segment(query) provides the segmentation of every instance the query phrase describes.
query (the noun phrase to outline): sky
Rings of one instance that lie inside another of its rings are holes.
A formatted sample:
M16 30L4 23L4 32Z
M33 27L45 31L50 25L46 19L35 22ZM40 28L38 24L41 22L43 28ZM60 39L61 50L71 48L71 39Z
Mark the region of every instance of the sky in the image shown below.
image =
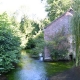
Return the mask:
M29 16L30 18L35 19L44 19L46 17L47 13L45 11L45 4L40 2L42 1L40 0L0 0L0 13L4 12L5 11L6 11L10 14L14 13L15 11L17 15L17 18L19 18L24 14Z

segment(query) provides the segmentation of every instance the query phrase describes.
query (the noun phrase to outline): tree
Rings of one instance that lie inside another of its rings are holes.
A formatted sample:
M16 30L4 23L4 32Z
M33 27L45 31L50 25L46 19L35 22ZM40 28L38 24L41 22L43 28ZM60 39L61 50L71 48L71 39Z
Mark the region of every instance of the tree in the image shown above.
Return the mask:
M7 72L9 71L15 67L14 64L14 63L18 63L20 55L20 39L17 35L17 34L14 33L16 32L15 29L14 30L11 24L11 21L7 14L8 13L2 13L4 14L0 15L0 73Z
M68 8L69 10L71 3L72 0L47 0L46 12L47 11L48 12L48 16L50 20L51 21L52 21L61 15L66 11L67 11Z
M31 37L32 38L29 38L27 43L25 49L31 49L35 48L36 42L35 44L35 40Z
M34 43L35 46L31 49L31 55L34 55L38 57L39 55L39 53L43 53L44 49L44 46L45 42L44 44L43 32L41 31L39 31L33 39Z
M40 29L40 23L36 22L37 21L32 21L31 24L33 28L32 33L32 35L36 35Z
M33 27L32 23L33 21L28 18L28 17L24 15L22 19L21 18L20 26L20 30L27 38L32 36L34 34L32 32L35 27Z
M80 0L73 0L73 7L72 5L74 12L72 20L72 30L75 42L76 46L75 45L76 49L76 66L80 66Z
M29 22L28 18L24 15L22 19L21 18L20 27L21 32L26 34L26 30L28 26L29 28L28 24L29 25L28 21Z
M11 17L11 24L14 26L18 27L19 24L16 19L14 15Z
M44 19L40 21L41 23L41 25L42 29L47 26L50 22L51 21L47 18Z

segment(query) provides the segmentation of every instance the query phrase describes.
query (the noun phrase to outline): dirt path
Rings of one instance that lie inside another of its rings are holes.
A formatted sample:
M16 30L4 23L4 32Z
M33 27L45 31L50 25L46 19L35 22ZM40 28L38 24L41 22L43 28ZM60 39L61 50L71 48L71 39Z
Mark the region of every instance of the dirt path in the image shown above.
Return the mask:
M73 68L69 70L58 74L51 77L49 80L80 80L80 67L77 67Z

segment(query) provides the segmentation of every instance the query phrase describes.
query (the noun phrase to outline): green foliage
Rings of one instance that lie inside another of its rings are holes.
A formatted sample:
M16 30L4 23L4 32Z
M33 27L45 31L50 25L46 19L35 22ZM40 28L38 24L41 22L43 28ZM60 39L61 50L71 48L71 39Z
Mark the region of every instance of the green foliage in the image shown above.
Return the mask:
M20 27L21 32L27 34L25 35L30 35L31 31L32 33L33 27L31 25L31 20L29 19L24 15L22 19L21 18Z
M30 50L31 55L39 56L38 55L40 54L38 53L43 53L44 47L44 43L45 45L43 35L42 31L39 31L35 37L33 38L34 42L33 44L36 46Z
M40 24L38 22L34 21L31 22L33 23L31 23L33 28L32 33L32 35L36 35L36 32L37 34L40 29Z
M18 27L19 23L17 22L15 17L13 15L11 18L11 24L14 26Z
M25 32L26 27L28 27L28 22L27 22L28 20L25 15L21 20L20 25L20 29L22 33L26 33Z
M43 21L39 21L39 22L31 20L25 17L21 20L21 21L20 25L21 23L20 28L21 29L23 34L24 32L26 36L26 39L29 41L27 41L25 49L32 49L30 51L32 52L29 52L33 55L37 55L41 52L43 52L44 41L43 36L43 32L42 32L44 25L49 24L47 23L48 21L46 18L43 23ZM27 24L28 24L28 25L27 26ZM25 26L24 27L24 25L25 25ZM27 28L24 28L25 27ZM23 29L22 30L22 28L23 28ZM26 31L23 31L24 30Z
M41 27L42 25L42 29L50 23L50 20L47 18L43 19L45 20L41 20L41 25L42 23Z
M0 73L7 72L14 68L14 64L13 66L14 63L18 63L20 55L19 53L20 51L20 38L18 37L16 37L18 36L14 34L15 32L14 31L11 27L10 23L11 23L9 18L7 17L9 16L5 13L6 14L2 13L4 14L0 15Z
M74 39L76 46L76 66L80 66L80 0L73 0L73 6L72 4L74 12L72 20L72 30L74 38Z
M35 39L36 44L34 49L32 51L37 54L42 53L43 53L44 47L44 41L43 36L42 38L43 33L41 33L38 35L37 36Z
M58 17L62 14L68 9L70 8L71 4L71 0L47 0L46 11L48 12L48 16L50 20L51 21L52 21Z
M59 31L61 32L56 33L54 39L51 35L51 41L46 42L48 48L49 48L51 55L52 59L56 60L61 59L65 59L66 56L68 52L69 45L68 40L63 31Z
M5 26L6 27L11 24L10 19L5 11L4 13L0 15L0 26L4 27Z
M33 38L29 38L28 43L26 45L25 49L30 49L34 48L36 43L35 42Z

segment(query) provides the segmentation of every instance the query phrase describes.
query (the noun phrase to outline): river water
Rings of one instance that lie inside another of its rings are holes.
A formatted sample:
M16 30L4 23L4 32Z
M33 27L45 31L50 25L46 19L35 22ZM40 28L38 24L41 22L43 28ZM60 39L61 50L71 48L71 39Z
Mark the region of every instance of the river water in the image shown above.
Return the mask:
M38 61L40 60L35 60L29 57L30 56L26 53L27 52L23 50L21 53L21 58L22 56L20 63L18 64L22 67L16 68L18 69L13 70L9 73L7 74L8 80L46 80L46 75L45 66L44 62Z

